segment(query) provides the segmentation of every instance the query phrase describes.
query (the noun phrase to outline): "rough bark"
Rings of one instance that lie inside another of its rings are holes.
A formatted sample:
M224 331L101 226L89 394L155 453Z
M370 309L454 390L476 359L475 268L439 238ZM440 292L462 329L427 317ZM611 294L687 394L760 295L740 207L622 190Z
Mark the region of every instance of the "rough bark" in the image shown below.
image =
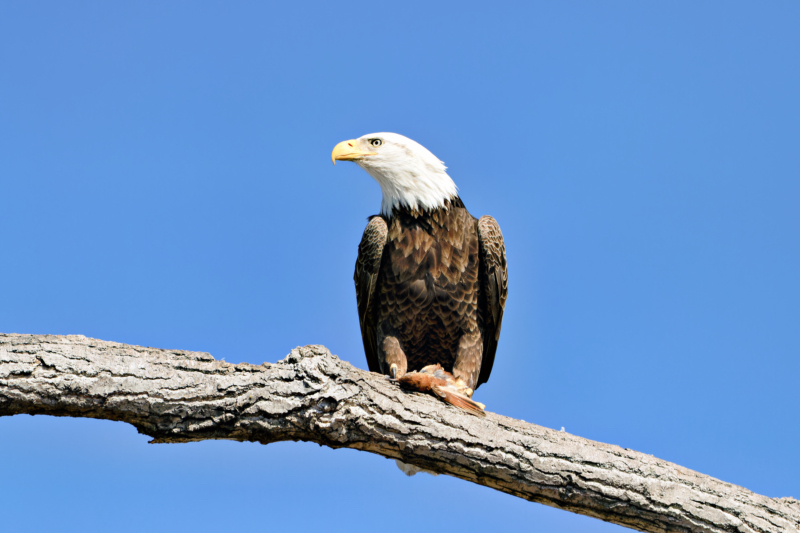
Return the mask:
M310 441L336 448L347 447L371 452L433 471L447 474L527 499L648 532L800 532L800 502L791 498L772 499L638 452L597 442L490 413L485 420L463 413L429 396L404 392L381 376L352 367L318 345L298 348L277 364L234 364L216 360L207 353L156 349L102 341L79 336L51 336L0 334L0 416L25 413L96 418L128 422L157 442L186 442L213 438L266 443L288 440Z

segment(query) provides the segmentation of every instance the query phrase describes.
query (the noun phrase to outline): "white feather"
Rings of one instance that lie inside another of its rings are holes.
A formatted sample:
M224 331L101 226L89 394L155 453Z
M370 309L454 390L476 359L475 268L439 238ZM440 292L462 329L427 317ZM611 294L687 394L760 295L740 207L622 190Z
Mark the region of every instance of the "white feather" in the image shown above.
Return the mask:
M383 214L390 215L394 208L404 206L414 210L418 209L427 210L443 207L446 201L455 198L458 194L456 185L446 172L446 166L426 148L414 141L399 134L384 132L365 135L358 139L363 145L376 154L355 161L379 183L383 196L381 210ZM369 144L372 139L380 139L383 143L378 147L374 147Z

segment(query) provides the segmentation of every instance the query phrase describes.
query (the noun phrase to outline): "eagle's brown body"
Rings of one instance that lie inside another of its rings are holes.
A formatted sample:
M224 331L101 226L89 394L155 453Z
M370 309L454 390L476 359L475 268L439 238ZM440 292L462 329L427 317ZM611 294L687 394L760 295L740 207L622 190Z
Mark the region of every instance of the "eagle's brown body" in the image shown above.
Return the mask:
M387 374L392 364L396 365L398 376L437 363L463 381L472 389L487 381L493 364L507 292L507 277L504 245L499 228L493 218L485 216L477 220L469 214L459 198L455 197L438 209L423 211L395 208L390 217L372 216L360 244L355 273L355 280L362 336L370 370Z

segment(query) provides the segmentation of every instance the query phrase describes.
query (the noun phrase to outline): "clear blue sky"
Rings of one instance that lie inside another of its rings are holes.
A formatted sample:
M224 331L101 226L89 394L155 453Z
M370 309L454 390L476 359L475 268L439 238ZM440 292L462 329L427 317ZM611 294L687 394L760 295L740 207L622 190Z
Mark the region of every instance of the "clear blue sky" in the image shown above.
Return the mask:
M800 275L800 5L796 2L536 2L518 3L340 2L0 2L0 278L0 332L74 334L134 344L205 351L231 362L276 361L297 345L318 343L365 369L351 275L362 230L381 202L378 185L354 164L330 165L330 150L340 141L374 131L395 131L417 140L445 161L473 215L493 214L505 232L510 274L510 293L494 373L476 395L491 411L654 455L769 496L800 496ZM383 457L302 443L151 445L130 426L107 421L20 416L0 419L3 528L14 532L274 530L300 524L306 529L407 531L407 514L428 517L429 530L442 531L434 512L460 531L610 532L623 528L534 504L445 476L407 478Z

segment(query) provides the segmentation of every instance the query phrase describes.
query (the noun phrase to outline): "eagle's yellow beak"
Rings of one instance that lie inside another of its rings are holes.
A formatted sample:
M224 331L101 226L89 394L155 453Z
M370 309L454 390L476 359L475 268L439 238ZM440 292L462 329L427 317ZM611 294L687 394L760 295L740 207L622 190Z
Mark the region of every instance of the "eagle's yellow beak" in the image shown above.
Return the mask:
M377 155L377 152L370 152L361 150L359 147L361 143L357 140L354 139L341 142L335 146L332 152L332 161L335 166L335 160L352 161L357 160L369 155Z

